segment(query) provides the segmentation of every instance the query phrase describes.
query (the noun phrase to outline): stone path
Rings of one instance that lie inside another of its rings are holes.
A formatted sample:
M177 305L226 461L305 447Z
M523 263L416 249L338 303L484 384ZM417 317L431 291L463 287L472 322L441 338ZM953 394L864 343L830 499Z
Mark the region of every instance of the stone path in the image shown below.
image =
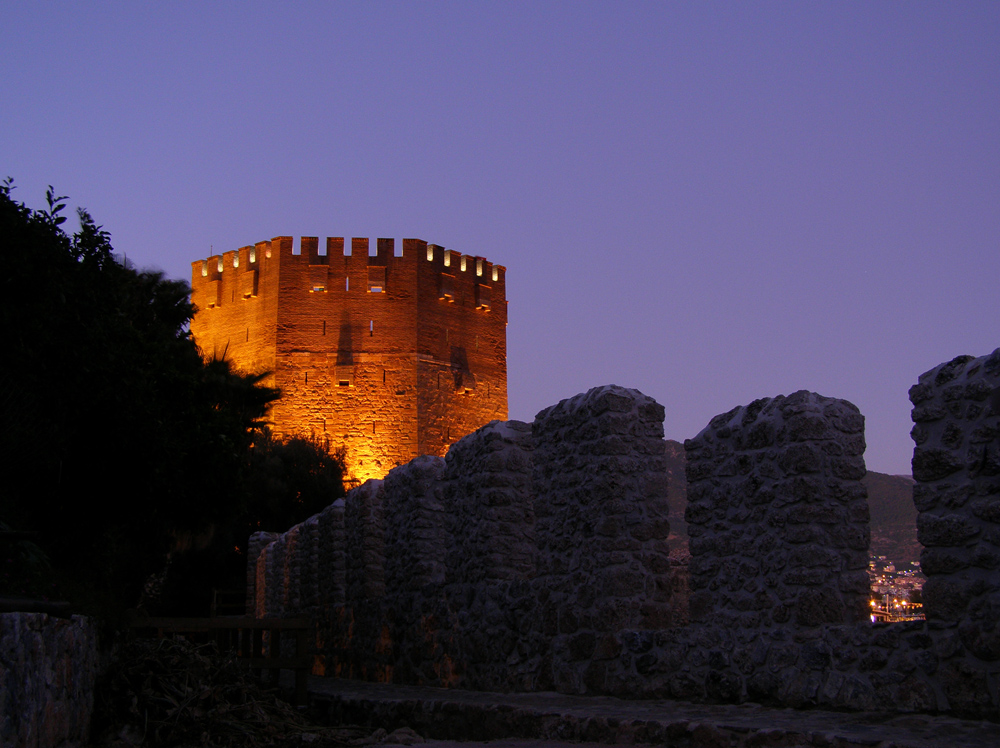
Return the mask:
M1000 724L918 714L849 713L771 708L754 705L703 705L672 701L629 701L606 697L577 697L551 693L505 694L382 684L314 677L309 682L310 704L324 710L330 719L392 730L406 725L428 740L423 748L433 748L489 741L492 748L553 748L570 743L643 743L691 748L730 748L784 746L915 748L946 746L957 748L997 748L1000 744Z

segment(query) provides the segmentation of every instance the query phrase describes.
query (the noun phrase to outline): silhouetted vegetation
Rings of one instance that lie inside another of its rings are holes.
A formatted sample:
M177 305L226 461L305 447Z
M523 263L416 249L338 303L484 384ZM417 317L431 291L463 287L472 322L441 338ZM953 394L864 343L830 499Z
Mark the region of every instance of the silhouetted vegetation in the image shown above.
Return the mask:
M248 506L250 532L264 531L281 532L317 513L344 494L344 454L342 449L332 450L328 441L313 438L297 437L277 439L265 428L255 437L250 450L248 478L245 495Z
M1 583L0 594L64 595L91 609L113 610L135 603L151 573L161 571L171 550L176 568L188 564L181 550L200 551L221 558L238 553L251 526L275 526L317 505L319 492L330 490L338 496L340 463L312 444L312 453L298 442L277 445L258 430L277 391L261 385L261 377L233 371L227 361L203 361L187 330L193 312L187 284L134 268L115 257L108 234L80 209L80 230L71 236L63 231L65 199L48 191L46 210L33 210L12 199L9 179L0 186L0 320L7 339L0 369L0 395L4 416L0 439L5 484L0 499L0 520L16 531L37 531L29 546L24 540L0 545L0 554L17 557L6 561L35 569L39 582L30 582L23 571ZM51 590L40 549L49 559L61 586L58 592Z
M265 690L232 655L220 654L214 642L199 645L182 639L139 640L129 642L101 678L98 689L92 730L94 746L225 746L229 748L268 748L309 745L318 748L376 743L377 739L363 740L374 730L355 726L323 726L310 722L304 713L279 699L277 689ZM407 731L410 743L415 735ZM385 737L383 731L372 737Z
M247 540L250 534L260 531L281 532L315 514L344 494L343 481L344 466L342 450L331 452L328 442L302 437L277 439L266 428L256 431L248 449L241 473L240 501L226 518L213 524L208 533L197 536L188 534L178 538L178 548L171 555L168 572L162 580L162 588L154 595L147 595L144 605L152 613L182 615L204 615L209 609L213 589L241 590L245 584Z

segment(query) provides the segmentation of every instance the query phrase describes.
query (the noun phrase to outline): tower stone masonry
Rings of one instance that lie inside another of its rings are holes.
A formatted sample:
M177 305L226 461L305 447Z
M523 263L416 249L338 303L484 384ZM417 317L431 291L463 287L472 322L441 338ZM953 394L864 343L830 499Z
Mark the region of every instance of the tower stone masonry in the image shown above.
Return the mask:
M197 310L190 327L203 356L229 359L237 369L253 373L270 372L268 383L282 391L271 412L272 429L278 436L309 435L328 438L332 446L345 447L347 473L358 481L383 477L390 469L423 454L443 456L451 444L490 421L507 419L505 268L480 257L463 255L421 240L404 238L401 255L395 255L393 239L378 239L376 255L369 255L369 239L353 238L347 255L343 238L327 238L325 255L320 253L317 237L302 237L299 253L294 252L292 237L282 236L192 263L192 300Z

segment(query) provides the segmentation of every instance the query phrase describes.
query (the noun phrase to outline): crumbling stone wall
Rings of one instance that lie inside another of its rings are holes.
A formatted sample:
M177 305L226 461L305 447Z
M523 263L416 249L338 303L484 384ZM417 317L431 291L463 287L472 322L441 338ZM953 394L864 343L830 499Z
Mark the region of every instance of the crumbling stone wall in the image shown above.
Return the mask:
M384 480L385 565L386 595L397 596L418 591L429 585L440 586L445 582L445 557L449 543L443 499L442 479L446 461L440 457L424 456L415 459L409 463L406 470L391 471Z
M913 458L914 499L918 514L918 538L924 547L920 564L927 578L923 593L927 619L959 623L962 642L973 654L991 662L1000 659L1000 348L981 358L960 356L923 374L909 392L915 424L911 433L916 445Z
M247 576L254 586L258 615L313 615L319 622L317 671L366 678L502 689L560 688L580 692L603 687L608 664L622 649L614 637L627 627L665 625L670 622L668 533L661 405L632 389L600 387L540 413L533 426L513 421L490 423L453 446L446 458L421 457L349 492L343 501L342 557L326 539L324 512L271 541L259 554ZM344 594L323 592L323 588L339 589L335 569L344 569Z
M2 613L0 617L0 745L24 748L71 748L88 745L98 665L97 631L90 619L79 616L68 619L54 618L42 613Z
M859 482L864 476L864 419L853 404L802 391L783 397L759 400L716 417L699 435L687 442L688 505L686 512L691 551L689 604L691 620L747 629L765 629L794 620L799 627L861 622L870 617L868 576L869 518L866 488Z
M702 433L687 442L691 564L690 625L675 618L667 554L666 488L661 406L635 390L600 387L542 411L532 424L493 422L454 445L445 458L418 459L356 489L306 529L294 529L268 543L251 566L260 615L296 615L316 599L318 671L388 681L495 690L533 690L869 710L931 711L1000 721L1000 349L980 360L963 357L924 374L913 390L915 500L928 582L925 588L928 621L872 625L867 618L868 513L865 486L863 417L853 404L807 392L760 400L716 417ZM315 594L287 577L293 572L318 581Z
M447 683L460 683L468 687L487 688L498 682L513 690L529 690L536 687L542 653L539 643L537 605L532 585L537 565L537 553L531 467L533 444L530 425L520 421L493 422L454 445L447 455L444 488L450 543L446 559L447 577L442 600L434 618L448 639L446 653Z
M604 691L609 661L621 651L615 635L626 628L664 627L670 624L669 556L666 541L669 531L661 405L636 391L606 386L564 401L537 414L532 430L535 443L533 472L538 555L537 588L544 591L541 612L542 632L553 648L553 685L562 692Z
M453 446L447 454L444 487L449 522L448 533L453 542L448 551L449 582L479 583L506 580L529 580L535 577L537 556L531 470L533 443L530 425L518 421L494 422L470 435Z

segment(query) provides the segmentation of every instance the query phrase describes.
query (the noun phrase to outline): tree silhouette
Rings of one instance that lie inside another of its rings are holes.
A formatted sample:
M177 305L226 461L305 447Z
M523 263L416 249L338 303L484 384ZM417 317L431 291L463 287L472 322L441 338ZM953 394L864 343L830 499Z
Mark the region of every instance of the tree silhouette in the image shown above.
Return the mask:
M48 190L46 210L31 210L12 198L9 178L0 187L0 323L6 335L5 355L0 358L0 399L4 414L0 440L5 487L0 494L0 520L16 530L38 531L37 542L63 576L68 592L89 600L102 599L115 606L134 603L148 574L161 568L167 552L183 537L203 536L243 513L242 483L252 439L277 391L261 385L261 377L234 372L226 361L203 361L187 330L193 312L187 284L134 268L115 257L109 235L81 208L79 230L70 237L62 228L65 199Z

